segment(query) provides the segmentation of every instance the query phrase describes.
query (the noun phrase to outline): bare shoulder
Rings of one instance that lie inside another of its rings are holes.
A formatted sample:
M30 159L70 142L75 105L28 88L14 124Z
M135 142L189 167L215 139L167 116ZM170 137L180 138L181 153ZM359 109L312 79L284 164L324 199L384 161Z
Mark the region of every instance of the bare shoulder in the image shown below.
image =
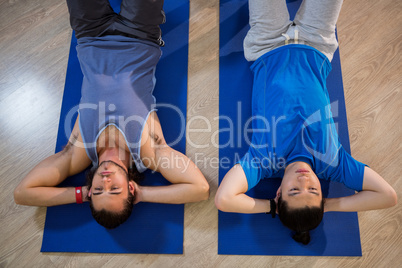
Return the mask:
M82 171L90 165L91 161L88 156L86 152L84 143L81 134L79 126L79 118L78 116L68 142L61 152L61 156L71 157L70 161L70 175L76 174Z
M146 122L146 131L145 135L148 135L153 141L155 143L158 145L162 145L166 143L164 137L161 125L158 117L156 112L154 110L149 116L147 121ZM145 133L145 129L144 127L144 131Z
M162 154L168 154L172 149L168 145L165 140L160 122L156 112L151 112L147 120L144 125L143 131L141 135L140 156L142 161L149 169L157 171L157 167L156 162L158 157Z
M168 147L165 140L160 122L156 112L151 112L147 120L144 125L143 131L141 135L141 155L148 155L156 150L161 148Z

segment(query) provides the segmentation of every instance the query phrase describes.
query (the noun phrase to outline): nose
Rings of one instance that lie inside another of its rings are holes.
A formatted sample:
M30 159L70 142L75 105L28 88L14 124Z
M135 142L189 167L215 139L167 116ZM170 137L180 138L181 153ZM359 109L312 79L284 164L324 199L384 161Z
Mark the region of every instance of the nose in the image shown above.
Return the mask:
M310 180L309 176L303 175L302 176L298 176L297 179L301 182L306 182Z
M110 163L109 162L105 162L104 164L103 162L103 166L106 171Z
M102 181L105 182L110 182L111 180L112 179L108 176L102 176Z

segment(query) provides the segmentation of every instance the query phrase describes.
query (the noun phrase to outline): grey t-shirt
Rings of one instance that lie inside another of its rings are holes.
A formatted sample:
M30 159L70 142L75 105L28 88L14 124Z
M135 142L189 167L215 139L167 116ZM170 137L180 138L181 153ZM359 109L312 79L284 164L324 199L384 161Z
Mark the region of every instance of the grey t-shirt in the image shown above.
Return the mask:
M142 130L148 116L155 108L155 98L152 93L155 85L155 69L161 55L161 49L155 43L118 35L100 37L86 37L78 39L77 51L78 57L84 77L82 87L82 95L79 106L79 113L80 117L79 124L81 133L87 154L94 166L98 166L98 159L96 146L98 137L107 126L112 125L118 128L123 135L139 172L146 170L140 158L140 147Z

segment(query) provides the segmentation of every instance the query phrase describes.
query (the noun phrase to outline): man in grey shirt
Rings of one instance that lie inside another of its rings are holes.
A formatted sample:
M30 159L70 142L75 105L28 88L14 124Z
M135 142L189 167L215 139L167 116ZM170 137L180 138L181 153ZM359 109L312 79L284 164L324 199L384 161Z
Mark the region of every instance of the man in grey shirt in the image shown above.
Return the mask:
M70 16L70 22L78 40L77 52L83 74L82 95L79 107L79 114L66 147L60 152L45 159L32 169L15 190L14 196L16 204L36 206L52 206L85 201L89 201L92 213L96 221L107 228L115 228L126 220L130 215L134 204L139 202L178 203L196 202L208 198L209 186L201 172L190 159L167 145L155 109L155 99L152 94L155 83L154 76L156 65L161 55L160 46L163 46L159 24L164 23L163 0L122 0L120 15L115 13L107 0L67 0ZM159 172L172 184L168 186L148 187L138 185L138 180L147 168ZM55 187L68 177L83 171L92 163L93 167L88 175L88 187Z

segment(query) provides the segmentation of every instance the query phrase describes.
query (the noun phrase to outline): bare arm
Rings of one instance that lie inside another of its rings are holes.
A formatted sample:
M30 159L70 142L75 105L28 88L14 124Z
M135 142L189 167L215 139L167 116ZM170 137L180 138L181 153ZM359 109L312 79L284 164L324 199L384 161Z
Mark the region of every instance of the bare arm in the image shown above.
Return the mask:
M42 161L29 172L17 187L14 192L14 199L17 204L33 206L53 206L71 203L75 203L75 191L74 187L55 187L68 177L84 170L90 164L90 160L86 155L85 149L74 145L75 142L82 140L79 133L78 122L77 118L69 143L64 150L47 158ZM84 201L87 193L86 186L83 189L83 195Z
M209 186L205 178L201 172L191 160L183 154L169 147L165 142L160 124L158 119L156 113L152 113L148 120L143 132L142 140L145 141L141 148L141 158L145 166L152 170L160 172L171 184L167 186L157 186L153 187L141 186L137 186L136 192L137 196L136 201L179 204L191 202L195 202L208 199L209 193Z
M363 184L363 190L353 195L344 197L336 198L330 198L326 199L325 208L325 212L332 211L363 211L387 208L396 205L397 201L397 196L395 190L378 174L374 171L368 167L365 167L364 173Z
M258 199L247 196L245 193L247 191L248 187L246 176L241 166L237 164L226 174L219 187L217 193L215 197L215 204L218 209L222 211L228 212L249 213L258 213L269 212L271 209L269 200L262 199Z

